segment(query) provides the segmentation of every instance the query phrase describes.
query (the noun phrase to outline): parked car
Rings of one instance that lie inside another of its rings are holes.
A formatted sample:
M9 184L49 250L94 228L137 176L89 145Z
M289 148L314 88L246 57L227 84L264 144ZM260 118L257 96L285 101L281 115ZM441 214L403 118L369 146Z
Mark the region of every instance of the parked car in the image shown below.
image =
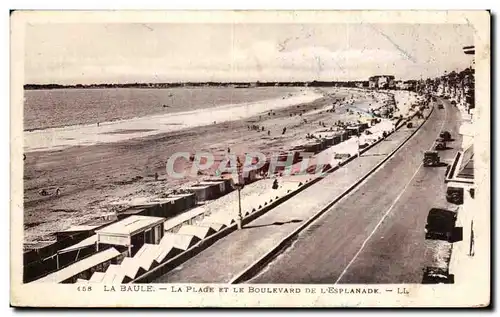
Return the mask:
M451 133L448 131L444 131L440 133L440 138L441 138L445 141L451 141L452 137L451 138Z
M448 273L450 272L446 269L437 267L425 267L423 276L422 280L422 284L453 284L454 282L454 275Z
M427 151L424 153L423 164L426 167L435 166L439 166L440 162L440 158L437 151Z
M429 212L427 218L427 223L425 226L425 239L438 239L448 241L452 239L453 234L457 217L457 213L453 211L437 208L432 208Z
M458 205L464 204L463 203L464 196L464 192L463 188L450 186L447 188L446 195L446 200L451 203Z
M438 107L438 109L444 109L444 108L443 104L439 104Z
M446 143L443 139L439 139L436 141L435 150L445 150L446 148Z

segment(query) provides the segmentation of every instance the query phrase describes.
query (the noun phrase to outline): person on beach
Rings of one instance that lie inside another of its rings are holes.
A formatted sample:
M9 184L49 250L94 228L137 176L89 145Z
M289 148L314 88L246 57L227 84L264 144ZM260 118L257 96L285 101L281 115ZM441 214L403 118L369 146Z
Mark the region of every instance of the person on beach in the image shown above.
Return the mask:
M278 183L277 179L275 179L272 186L272 189L276 190L277 188L278 190Z
M154 175L155 181L158 181L159 176L157 172L156 171Z

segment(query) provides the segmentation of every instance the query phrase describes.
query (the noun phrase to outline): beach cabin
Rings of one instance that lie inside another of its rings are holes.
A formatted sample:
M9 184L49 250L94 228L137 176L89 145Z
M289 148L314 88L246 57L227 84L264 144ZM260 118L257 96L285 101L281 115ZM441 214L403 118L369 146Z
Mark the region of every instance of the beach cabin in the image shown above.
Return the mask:
M344 131L342 134L342 142L347 140L348 138L349 140L349 136L350 136L348 131Z
M132 259L134 261L139 265L141 269L147 272L155 267L160 263L155 261L155 260L159 255L162 251L162 248L160 244L156 245L152 244L145 244L134 256Z
M369 124L366 122L364 123L359 124L359 128L361 132L362 132L369 128Z
M337 133L334 137L333 140L333 145L336 145L342 142L342 134Z
M359 135L361 131L360 132L360 127L358 126L349 126L351 127L347 127L347 130L349 134L349 136L359 136Z
M166 238L168 239L163 238L159 245L160 249L160 251L154 261L158 263L162 263L174 257L184 251L185 250L178 248L180 247L176 247L174 242L170 239Z
M104 273L104 275L100 283L107 284L120 284L127 283L131 281L131 278L125 275L124 271L122 270L120 265L111 264Z
M197 243L197 242L201 240L197 237L193 235L187 234L181 234L165 232L165 234L160 243L160 245L168 245L172 244L174 248L184 251L190 248Z
M116 248L109 248L105 250L85 258L60 270L50 274L40 279L36 280L31 283L50 283L54 284L61 283L74 283L79 279L89 280L94 272L105 272L108 267L112 264L116 264L121 254Z
M161 217L140 216L134 215L103 228L96 231L97 237L97 250L110 245L116 247L126 248L128 252L128 256L133 256L145 243L158 244L162 238L164 233L164 223L166 219Z
M122 219L127 216L134 215L148 216L157 217L163 217L167 218L167 217L171 216L172 210L172 199L168 198L157 198L157 199L143 203L137 204L133 204L130 208L123 212L121 212L119 218Z
M95 234L73 245L63 249L59 250L56 254L56 269L63 267L73 262L79 261L81 259L91 254L96 253L96 249L97 235Z
M179 230L182 225L187 224L192 224L197 221L203 219L205 212L205 208L199 207L187 211L167 220L164 224L164 231L168 232L175 233Z
M195 193L185 193L181 194L169 195L168 199L170 200L170 205L171 203L168 213L168 217L171 217L181 213L185 211L195 207L197 202Z
M132 258L128 257L124 259L120 265L122 270L126 276L132 280L146 273L147 271L140 265L140 261L138 261L134 258Z
M217 232L209 226L188 225L183 225L178 232L180 234L192 235L200 239L201 240Z
M317 142L313 141L314 142L309 142L304 145L304 151L306 152L313 153L317 153L320 151L321 147L321 142Z
M60 231L55 232L56 240L60 241L68 239L72 239L75 243L80 241L94 234L94 231L98 228L102 227L102 225L81 225L77 226L73 226L67 229Z
M137 207L138 206L133 206L117 213L117 217L119 221L134 215L139 216L147 216L148 210L147 208Z
M201 185L199 186L190 186L183 189L186 190L186 191L194 193L197 201L200 202L207 200L208 200L207 195L209 191L209 185Z
M223 192L221 192L221 185L225 182L221 181L219 183L215 182L201 182L193 185L192 187L197 187L201 188L205 191L204 195L206 200L212 200L218 198L223 195Z
M56 240L39 248L34 247L28 252L24 253L23 258L24 263L23 268L23 281L26 283L34 280L50 272L55 271L61 267L76 261L81 258L95 252L95 248L79 249L77 251L60 256L61 251L72 247L87 239L94 234L95 230L112 222L110 220L96 224L75 226L59 231L55 232Z
M211 178L203 180L203 182L213 182L219 184L220 188L220 190L223 195L228 193L232 191L232 179L228 178Z
M204 222L200 225L211 227L215 232L218 232L226 228L226 226L225 224L217 223L208 222Z

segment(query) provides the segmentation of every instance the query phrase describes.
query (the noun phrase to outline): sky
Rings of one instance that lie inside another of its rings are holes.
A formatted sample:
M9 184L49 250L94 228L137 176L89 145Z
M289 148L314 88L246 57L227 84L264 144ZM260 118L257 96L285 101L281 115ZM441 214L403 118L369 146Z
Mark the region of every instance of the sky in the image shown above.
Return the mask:
M112 24L92 23L54 24L27 24L25 41L25 82L32 84L72 84L154 82L215 81L302 81L323 80L327 81L366 80L371 76L380 74L395 75L397 79L416 79L440 76L446 71L461 70L470 65L470 57L463 53L462 47L475 44L473 29L465 24L249 24L144 24L118 23Z

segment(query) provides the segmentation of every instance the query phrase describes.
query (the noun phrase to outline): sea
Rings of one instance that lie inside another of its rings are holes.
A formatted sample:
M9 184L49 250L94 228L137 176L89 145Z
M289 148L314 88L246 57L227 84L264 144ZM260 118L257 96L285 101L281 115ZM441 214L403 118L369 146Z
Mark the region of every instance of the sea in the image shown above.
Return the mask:
M297 88L289 87L269 87L247 88L219 87L186 87L182 88L155 89L135 88L59 89L45 90L24 90L24 131L30 131L43 129L121 120L160 114L174 113L214 107L229 104L235 104L265 100L277 98L297 91Z

